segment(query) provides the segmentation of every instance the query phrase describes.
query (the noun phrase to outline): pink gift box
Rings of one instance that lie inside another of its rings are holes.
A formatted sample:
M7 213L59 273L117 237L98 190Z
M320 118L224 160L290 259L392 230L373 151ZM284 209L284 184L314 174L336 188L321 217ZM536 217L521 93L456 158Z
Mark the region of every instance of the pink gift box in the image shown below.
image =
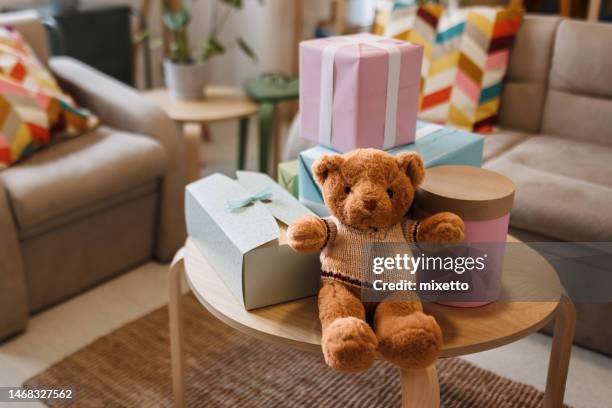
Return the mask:
M386 149L414 142L418 104L420 75L423 51L422 46L368 34L358 34L305 41L300 44L300 93L301 135L308 139L341 152L368 147Z
M466 274L461 276L470 276L474 283L466 295L452 295L438 302L446 305L461 307L474 307L487 304L498 299L502 289L503 262L511 209L513 204L515 189L513 182L507 177L489 170L466 166L440 166L427 169L424 182L417 191L415 199L415 214L417 219L423 219L433 214L449 210L461 217L464 222L465 244L473 244L472 251L476 253L481 252L487 259L485 268L481 271ZM430 278L425 271L422 277L427 282Z

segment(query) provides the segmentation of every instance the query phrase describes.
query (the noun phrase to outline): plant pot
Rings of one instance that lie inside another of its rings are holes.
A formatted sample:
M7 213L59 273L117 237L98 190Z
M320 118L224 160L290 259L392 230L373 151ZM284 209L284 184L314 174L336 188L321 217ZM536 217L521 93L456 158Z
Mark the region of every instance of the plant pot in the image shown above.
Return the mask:
M190 100L198 100L203 99L205 94L204 89L206 82L206 65L203 63L179 64L173 62L169 60L164 60L164 71L165 81L170 93L171 97L175 100L185 101Z
M50 0L49 3L52 13L56 15L66 14L77 10L79 4L79 0Z

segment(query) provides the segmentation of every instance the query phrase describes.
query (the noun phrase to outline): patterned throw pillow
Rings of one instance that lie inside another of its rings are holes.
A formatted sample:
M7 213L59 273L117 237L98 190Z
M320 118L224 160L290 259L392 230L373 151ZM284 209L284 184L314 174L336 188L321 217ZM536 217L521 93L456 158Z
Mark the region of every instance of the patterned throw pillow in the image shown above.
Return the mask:
M522 21L523 12L520 8L486 7L446 8L436 4L417 5L412 0L380 1L375 31L382 34L424 45L424 57L422 67L420 110L419 119L449 125L464 129L485 132L489 131L497 118L502 87L508 64L509 51Z
M64 93L47 69L37 58L33 51L17 31L9 27L0 27L0 170L26 157L39 148L51 143L53 134L60 132L67 136L75 136L89 130L97 125L98 119L87 111L76 106L71 97Z

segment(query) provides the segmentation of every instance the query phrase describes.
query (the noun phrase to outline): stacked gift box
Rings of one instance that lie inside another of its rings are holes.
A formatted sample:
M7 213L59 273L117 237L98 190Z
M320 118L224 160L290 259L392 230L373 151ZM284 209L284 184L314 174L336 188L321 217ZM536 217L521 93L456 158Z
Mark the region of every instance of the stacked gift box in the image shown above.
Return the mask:
M303 41L300 46L300 132L302 137L317 142L317 146L299 153L298 163L281 164L279 171L282 183L294 192L296 179L298 183L298 194L300 201L320 216L330 215L323 201L321 190L313 178L311 167L315 160L324 154L343 153L358 148L377 148L385 150L394 155L404 151L417 151L422 157L426 167L452 164L481 166L484 140L482 136L433 124L417 121L419 98L419 83L421 74L423 50L421 46L397 40L366 34Z

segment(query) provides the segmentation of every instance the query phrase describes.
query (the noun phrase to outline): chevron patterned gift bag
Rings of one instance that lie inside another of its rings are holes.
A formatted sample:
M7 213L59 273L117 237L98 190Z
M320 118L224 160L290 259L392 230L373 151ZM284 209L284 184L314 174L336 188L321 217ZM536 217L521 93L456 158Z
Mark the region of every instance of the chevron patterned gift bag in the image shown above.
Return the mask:
M504 78L507 70L509 53L515 36L522 22L523 10L517 7L490 7L480 6L460 8L443 6L431 3L420 5L411 0L379 2L376 31L385 35L423 45L424 53L422 66L419 119L449 125L467 130L488 132L496 121Z

